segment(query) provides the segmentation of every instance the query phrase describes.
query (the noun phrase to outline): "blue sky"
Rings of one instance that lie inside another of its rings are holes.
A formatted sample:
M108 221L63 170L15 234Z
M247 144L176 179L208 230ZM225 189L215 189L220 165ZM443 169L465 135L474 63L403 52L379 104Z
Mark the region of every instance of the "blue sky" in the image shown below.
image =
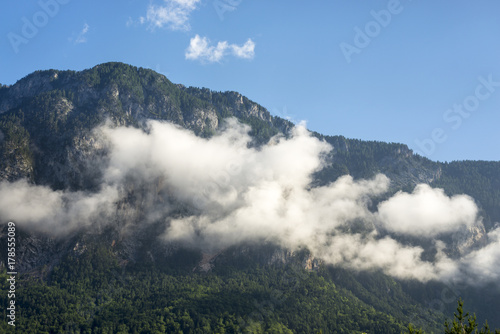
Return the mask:
M478 2L459 0L434 1L426 0L357 1L241 0L144 0L114 1L43 0L8 2L0 12L0 83L11 84L35 70L49 68L80 70L108 61L119 61L156 70L174 82L221 91L234 90L263 105L272 113L295 121L306 120L310 129L326 134L373 140L403 143L433 160L500 160L500 130L500 2L492 0Z

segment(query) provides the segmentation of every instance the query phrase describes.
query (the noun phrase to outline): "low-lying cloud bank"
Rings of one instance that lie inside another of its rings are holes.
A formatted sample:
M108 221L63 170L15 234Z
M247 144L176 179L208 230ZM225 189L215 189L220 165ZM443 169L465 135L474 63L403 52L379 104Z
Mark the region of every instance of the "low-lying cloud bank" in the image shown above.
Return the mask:
M445 247L440 238L479 223L478 210L472 198L464 195L449 197L440 189L433 189L426 185L418 185L412 193L399 192L379 204L375 213L367 209L372 199L387 192L391 180L380 174L369 180L354 180L349 176L344 176L326 186L312 187L312 175L325 166L324 156L331 150L330 145L312 136L303 125L295 126L290 137L276 136L265 146L258 148L250 147L249 127L230 119L220 133L210 139L204 139L174 125L152 121L148 122L148 131L132 128L103 126L95 131L105 138L109 147L109 162L103 167L103 177L100 191L94 193L54 191L47 187L31 185L24 181L0 183L0 219L16 221L19 225L33 230L61 234L86 226L113 221L135 194L136 202L126 208L129 212L136 210L145 222L165 222L164 239L206 249L219 249L244 242L272 242L291 249L306 247L316 256L327 262L361 270L381 270L394 277L424 281L441 280L462 276L471 282L497 281L500 277L500 271L495 264L500 262L500 228L489 232L489 244L456 260L451 259L442 251ZM423 247L397 242L398 236L431 240L437 253L432 261L422 260ZM141 188L144 194L137 200ZM175 210L183 207L182 214Z

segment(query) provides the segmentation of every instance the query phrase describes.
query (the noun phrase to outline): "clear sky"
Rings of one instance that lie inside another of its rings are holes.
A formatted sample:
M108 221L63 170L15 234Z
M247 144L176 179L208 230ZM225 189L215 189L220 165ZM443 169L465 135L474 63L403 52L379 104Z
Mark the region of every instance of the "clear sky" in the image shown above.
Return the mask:
M403 143L433 160L500 160L500 1L430 0L353 1L317 0L105 0L43 0L39 1L8 1L0 5L0 84L12 84L31 72L41 69L63 69L82 70L103 62L118 61L153 69L164 74L173 82L220 91L231 90L238 91L267 108L272 113L295 121L306 120L309 129L325 134L363 139Z

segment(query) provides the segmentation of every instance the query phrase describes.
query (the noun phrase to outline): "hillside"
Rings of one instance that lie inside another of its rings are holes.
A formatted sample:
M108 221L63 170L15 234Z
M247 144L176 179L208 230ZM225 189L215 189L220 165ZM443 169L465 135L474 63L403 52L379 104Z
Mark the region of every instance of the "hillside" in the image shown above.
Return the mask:
M354 202L372 212L401 191L411 193L419 183L441 188L447 196L466 194L473 198L481 217L471 226L442 236L444 254L453 260L464 258L492 242L500 216L500 162L468 161L440 163L416 155L404 144L363 141L316 133L299 137L297 127L288 121L270 114L265 108L236 92L218 92L175 84L154 71L119 63L106 63L81 72L51 70L34 72L13 85L0 87L0 190L6 204L8 191L30 198L40 195L46 206L61 208L61 214L40 213L35 207L19 213L5 205L0 213L1 222L14 221L18 226L16 268L19 273L17 325L26 332L119 333L177 332L182 333L239 332L292 333L400 333L410 321L433 333L441 332L444 315L454 309L459 296L465 297L471 309L499 327L500 293L496 284L452 287L448 284L432 278L424 281L391 274L389 265L361 270L343 262L334 263L319 255L324 248L290 247L290 240L258 235L252 239L240 236L242 242L222 240L211 241L193 233L192 239L167 239L164 231L179 222L216 218L222 221L233 214L222 204L231 194L225 174L216 174L202 204L193 203L188 190L200 182L193 170L229 165L216 160L230 159L207 143L218 143L252 162L263 157L280 167L273 154L287 156L277 149L297 138L316 148L321 168L307 167L314 173L303 181L308 197L310 188L327 189L342 176L351 175L353 180L343 179L346 184L362 187L366 184L385 183L376 176L382 173L390 180L385 191L370 189ZM414 234L400 235L398 231L371 225L362 219L369 211L349 218L334 232L371 238L374 231L379 232L375 240L396 240L406 247L430 248L421 256L437 262L439 251L433 240ZM139 145L132 158L122 158L116 147L125 150L154 136L164 125L155 121L166 121L176 126L169 128L173 157L153 156ZM202 146L184 168L172 167L177 174L163 175L155 166L190 155L177 147L184 137ZM257 187L253 178L280 178L268 173L265 164L241 176L242 189ZM0 244L2 275L6 275L6 233L2 233ZM2 286L0 304L7 304L7 283ZM311 202L321 207L321 193ZM122 165L127 165L127 173L118 173ZM106 135L116 139L112 144L105 140ZM3 321L0 328L7 331L8 325ZM231 123L234 119L250 128ZM245 172L248 167L243 163L239 168ZM25 223L15 217L26 217Z

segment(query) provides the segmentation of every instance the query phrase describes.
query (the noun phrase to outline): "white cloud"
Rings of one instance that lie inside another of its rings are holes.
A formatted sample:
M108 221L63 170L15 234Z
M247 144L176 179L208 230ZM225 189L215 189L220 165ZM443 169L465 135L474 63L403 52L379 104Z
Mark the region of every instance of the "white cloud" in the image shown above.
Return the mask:
M218 42L217 46L209 46L209 40L205 37L201 38L198 34L190 40L190 45L186 51L185 55L186 59L207 61L208 62L219 62L224 56L228 47L228 43L224 41L225 42Z
M187 31L190 30L189 17L192 11L195 10L200 0L165 0L163 5L158 5L150 4L148 7L146 17L140 17L140 23L142 24L148 21L150 29L161 28L166 27L172 30L183 30Z
M78 35L74 40L74 44L80 44L85 43L87 42L87 38L86 36L88 32L90 27L89 26L86 22Z
M498 227L488 233L489 244L482 248L474 251L467 255L462 260L463 269L467 274L463 276L469 278L469 283L492 282L497 282L500 278L500 268L498 265L500 262L500 227Z
M24 179L13 183L4 182L0 183L0 217L9 221L20 222L20 225L30 230L40 231L56 235L61 235L89 225L93 223L99 224L108 219L115 213L114 203L118 198L118 188L105 185L100 192L89 194L81 192L74 192L54 191L48 187L29 184Z
M389 237L377 238L377 232L364 236L357 234L342 234L333 236L329 241L331 245L330 247L313 246L317 254L328 263L340 265L357 270L381 270L394 277L405 279L415 279L420 281L439 280L447 280L457 273L459 264L447 258L438 248L438 255L434 262L426 261L420 259L424 249L418 246L406 246Z
M198 34L191 38L189 47L186 49L185 58L191 60L199 60L202 62L220 62L226 55L231 54L237 58L252 59L255 55L255 44L250 38L246 43L241 46L234 44L230 44L226 41L218 42L216 46L210 45L210 42L207 37L200 37Z
M380 204L378 210L381 224L388 230L393 232L417 236L434 237L440 234L452 232L456 231L464 226L472 226L477 220L478 209L471 197L465 195L461 195L450 197L446 196L442 189L434 189L425 184L417 185L412 194L399 192L388 200Z
M132 17L129 17L127 21L126 22L126 27L130 27L130 26L134 25L134 19L133 21Z
M254 57L255 53L254 48L255 50L255 43L250 39L248 39L246 43L240 47L241 46L234 45L236 44L231 45L231 47L235 56L241 58L251 59Z
M500 270L494 265L500 261L500 228L488 234L491 243L458 259L451 259L444 253L445 243L435 238L442 233L450 233L477 219L477 209L472 199L466 196L447 197L442 190L419 185L412 194L398 193L379 205L377 213L368 209L371 199L387 192L391 180L382 174L368 180L355 180L350 176L344 176L325 186L312 186L313 174L325 166L324 156L333 147L311 135L303 125L296 126L288 138L277 136L260 148L250 147L249 127L231 118L219 133L210 139L204 139L172 124L153 121L147 122L147 131L134 128L102 126L96 138L104 138L110 153L103 164L100 190L94 193L56 191L44 186L31 185L24 181L0 183L0 220L16 222L20 227L62 234L80 227L119 222L134 228L146 223L163 223L165 229L162 238L168 242L178 242L208 250L218 250L242 243L270 242L292 250L306 248L325 262L360 270L380 270L394 277L424 281L464 276L470 282L494 282L500 280ZM418 245L406 244L390 236L381 236L380 226L397 234L432 238L437 255L432 261L423 259L424 248Z
M404 245L389 237L380 238L374 224L379 217L367 209L371 197L387 192L389 179L381 174L370 180L355 180L349 176L345 176L328 185L320 187L310 187L312 174L324 166L322 156L331 149L329 145L315 138L300 124L294 129L291 138L275 137L271 144L258 149L247 148L249 142L248 127L231 120L223 133L209 140L199 138L188 132L172 125L152 122L148 134L136 129L118 129L106 130L107 136L112 141L113 151L107 173L108 179L119 183L131 173L143 179L154 177L169 181L162 183L181 200L195 206L200 212L173 219L166 218L165 239L208 249L219 249L244 242L273 242L289 249L307 247L316 256L329 263L345 266L358 270L379 269L395 277L417 279L423 281L448 278L458 271L460 263L452 261L439 251L435 262L422 260L423 247ZM362 222L364 233L350 233L349 228L355 222ZM166 217L165 213L154 212L154 218Z

